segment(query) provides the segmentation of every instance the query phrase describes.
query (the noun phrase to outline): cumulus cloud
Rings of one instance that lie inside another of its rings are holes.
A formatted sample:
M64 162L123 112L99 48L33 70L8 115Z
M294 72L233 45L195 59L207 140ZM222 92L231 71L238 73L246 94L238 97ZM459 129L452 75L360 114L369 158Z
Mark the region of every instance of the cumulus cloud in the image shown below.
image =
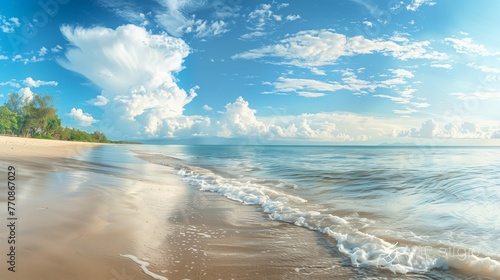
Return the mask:
M367 39L362 36L348 37L343 34L337 33L331 30L324 30L315 30L301 31L286 38L281 40L279 44L270 45L233 55L232 59L260 59L266 57L270 59L279 59L270 61L279 64L292 65L306 68L317 67L334 64L340 58L346 56L363 55L375 53L379 53L393 57L400 60L417 59L426 59L441 60L448 57L445 53L440 53L431 49L429 41L423 41L411 42L408 40L403 41L392 39L385 41L381 39Z
M439 123L432 119L428 119L421 124L420 128L413 128L406 130L402 130L397 137L433 138L458 139L483 139L496 138L500 129L500 124L489 124L485 123L481 125L480 124L468 121L458 121L450 123Z
M65 54L66 59L58 61L60 65L70 70L81 74L102 89L100 97L95 98L104 110L104 119L100 121L103 130L119 137L123 135L133 137L169 136L179 129L185 129L202 120L198 117L183 117L184 106L192 101L196 94L194 89L190 90L189 94L178 86L173 75L182 69L183 60L189 53L189 47L183 40L164 34L155 35L150 33L143 28L133 25L126 25L113 29L99 27L89 28L62 26L60 31L73 47L68 49ZM109 101L104 105L104 99Z
M202 110L208 111L212 111L213 109L213 108L206 104L202 107L204 109Z
M80 109L72 108L70 113L66 114L68 116L73 119L81 126L87 127L92 125L94 123L99 122L93 118L90 114L86 113L83 112L82 109Z
M15 28L18 27L20 27L20 22L18 18L14 17L8 19L4 17L6 16L0 15L0 29L5 33L13 33Z
M341 142L348 141L365 141L375 138L390 135L393 130L402 129L397 124L385 119L381 119L349 113L327 113L303 114L295 116L287 115L276 115L265 117L259 117L256 115L257 111L251 108L248 102L241 97L238 97L235 102L227 104L220 120L213 124L217 132L217 136L228 137L254 137L268 139L287 139L331 141Z
M54 81L50 81L34 80L33 78L29 77L27 77L23 82L23 84L29 87L34 87L47 86L57 86L58 84L58 82Z
M29 101L33 98L34 94L29 87L25 87L20 89L19 88L18 94L21 98L22 100Z
M0 55L0 60L7 60L8 58L8 57L4 55Z
M109 100L106 97L99 95L97 97L86 102L89 104L96 106L103 106L107 104L108 104Z
M48 53L48 49L42 46L42 48L38 51L38 55L40 56L43 56L47 54Z

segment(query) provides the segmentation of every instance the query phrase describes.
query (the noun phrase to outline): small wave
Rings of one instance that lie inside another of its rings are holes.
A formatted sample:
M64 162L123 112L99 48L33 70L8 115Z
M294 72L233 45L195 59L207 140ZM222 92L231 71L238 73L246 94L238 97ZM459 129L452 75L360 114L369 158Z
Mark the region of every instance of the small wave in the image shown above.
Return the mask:
M133 255L120 255L120 256L131 259L131 260L140 265L144 273L150 276L155 279L160 280L168 280L168 278L159 275L154 273L149 270L148 270L147 266L149 266L149 263L145 261L141 260L137 257Z
M182 176L184 180L202 190L217 193L231 199L245 204L258 205L267 213L271 219L290 223L326 234L336 239L338 250L349 257L353 266L360 267L377 267L389 270L395 273L424 273L434 269L443 269L454 268L489 277L500 278L500 262L489 257L471 252L467 254L457 254L450 251L444 251L442 246L432 246L421 243L406 244L392 243L374 235L366 233L361 230L375 223L375 221L357 216L340 217L330 214L315 211L313 205L307 203L306 199L286 193L286 189L275 190L251 180L243 180L222 177L204 169L190 167L186 168L181 167L177 173Z

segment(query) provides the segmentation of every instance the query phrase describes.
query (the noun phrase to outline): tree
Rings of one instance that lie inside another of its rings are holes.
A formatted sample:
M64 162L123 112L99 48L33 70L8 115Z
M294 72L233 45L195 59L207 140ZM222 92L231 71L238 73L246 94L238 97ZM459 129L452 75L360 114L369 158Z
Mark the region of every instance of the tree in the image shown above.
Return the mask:
M10 110L5 106L1 106L0 109L0 133L6 133L13 134L18 129L17 114L11 110Z
M18 116L23 114L21 113L23 113L22 109L24 102L21 96L17 94L8 94L9 100L4 106L11 111L17 113Z
M109 141L104 134L96 130L91 136L93 138L94 142L106 143L109 142Z
M17 94L8 94L9 99L4 105L0 107L0 133L10 133L20 136L49 139L54 139L76 141L93 142L110 143L114 141L108 140L104 134L98 131L91 134L74 128L62 127L62 121L57 114L57 109L53 106L53 96L44 96L36 94L28 98L24 98Z
M24 120L22 128L22 134L26 136L35 134L36 133L40 133L44 135L48 133L48 125L50 120L58 118L56 114L57 110L53 107L52 96L43 96L35 94L30 100L25 101L25 105L22 108L23 116Z

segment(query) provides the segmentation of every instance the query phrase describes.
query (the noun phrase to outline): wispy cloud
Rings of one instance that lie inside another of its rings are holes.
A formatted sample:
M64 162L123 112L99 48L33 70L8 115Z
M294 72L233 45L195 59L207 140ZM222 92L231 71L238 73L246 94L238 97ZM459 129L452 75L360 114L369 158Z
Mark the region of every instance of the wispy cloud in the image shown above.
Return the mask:
M489 56L494 54L486 49L483 45L479 44L473 42L472 38L464 38L460 39L454 38L444 38L445 42L449 44L455 49L457 53L473 55Z
M334 64L339 58L358 55L367 55L375 53L380 53L391 56L399 60L422 59L442 60L448 58L447 54L438 52L432 49L429 41L420 41L412 42L408 40L403 42L391 40L385 41L381 39L367 39L361 36L347 37L346 35L323 29L324 30L314 30L302 31L281 40L279 44L270 45L233 55L232 59L252 59L273 58L278 59L271 62L278 64L292 65L307 68L316 67Z

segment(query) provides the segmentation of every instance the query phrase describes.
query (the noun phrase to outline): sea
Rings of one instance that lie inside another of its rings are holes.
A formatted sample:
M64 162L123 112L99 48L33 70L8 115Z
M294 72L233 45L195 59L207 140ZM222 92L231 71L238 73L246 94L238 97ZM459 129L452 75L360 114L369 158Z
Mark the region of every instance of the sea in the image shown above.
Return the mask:
M442 272L452 271L452 279L492 279L500 279L500 147L438 147L344 146L242 146L170 145L134 145L127 148L135 152L159 155L164 158L163 164L173 167L174 173L201 193L212 193L255 209L266 214L268 219L316 232L331 240L353 268L367 268L376 271L387 271L397 275L420 275L437 280Z

